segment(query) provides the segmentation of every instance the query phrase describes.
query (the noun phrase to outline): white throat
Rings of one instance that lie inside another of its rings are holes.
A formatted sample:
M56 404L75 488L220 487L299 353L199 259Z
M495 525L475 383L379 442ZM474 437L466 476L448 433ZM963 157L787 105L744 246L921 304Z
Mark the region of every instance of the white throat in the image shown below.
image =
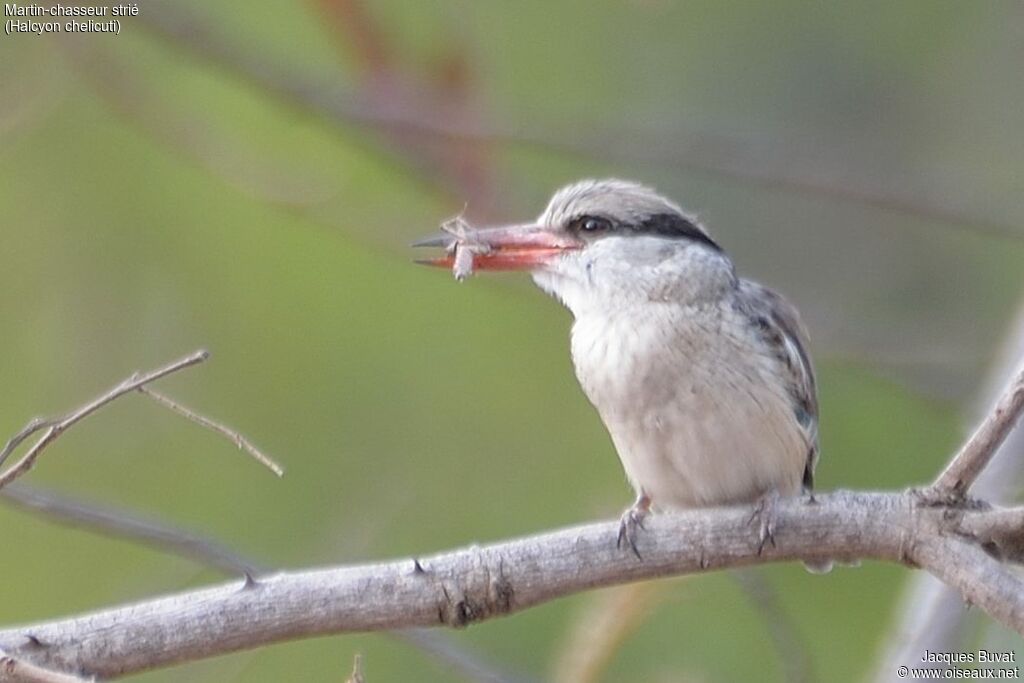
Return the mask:
M731 261L722 253L697 244L653 236L609 236L577 252L568 253L533 274L534 282L569 308L577 319L591 314L609 315L614 312L657 304L688 306L718 300L736 286L736 277Z

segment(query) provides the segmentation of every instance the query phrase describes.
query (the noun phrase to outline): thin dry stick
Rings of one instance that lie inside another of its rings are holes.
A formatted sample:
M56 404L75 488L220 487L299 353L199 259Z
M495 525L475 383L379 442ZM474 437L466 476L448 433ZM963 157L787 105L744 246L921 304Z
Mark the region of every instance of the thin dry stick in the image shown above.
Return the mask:
M95 679L89 678L83 678L69 674L53 671L13 657L0 650L0 683L82 683Z
M362 672L362 659L361 654L357 653L354 657L352 673L346 680L346 683L365 683L365 679Z
M20 443L33 434L40 430L53 425L55 420L36 417L31 420L23 429L10 438L0 453L0 465L1 467L11 453L15 450Z
M29 471L42 451L68 428L118 398L146 384L171 374L182 369L205 361L210 356L206 350L200 350L157 369L141 375L136 373L108 391L63 417L51 420L34 419L9 441L1 455L5 459L15 447L32 433L45 429L44 433L19 461L0 474L0 489Z
M132 512L99 506L35 488L31 488L19 483L0 490L0 498L17 508L43 516L55 522L146 545L161 551L190 559L220 570L228 574L256 576L264 572L263 568L214 541L188 531L153 520L145 519Z
M155 391L145 386L141 386L136 389L172 411L202 426L223 436L235 444L237 448L244 451L280 477L285 473L282 466L260 450L242 434L222 424L212 420L194 411L164 394Z
M931 487L931 493L962 498L993 457L1000 446L1015 426L1024 409L1024 369L1020 370L1004 391L994 407Z

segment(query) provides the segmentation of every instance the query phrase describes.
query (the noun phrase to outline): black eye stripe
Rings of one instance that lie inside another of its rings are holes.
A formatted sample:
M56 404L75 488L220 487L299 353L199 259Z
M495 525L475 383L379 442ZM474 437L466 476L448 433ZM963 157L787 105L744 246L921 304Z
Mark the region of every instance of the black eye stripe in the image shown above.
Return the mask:
M703 244L715 251L722 251L719 245L712 240L702 229L686 217L676 213L665 212L651 215L642 221L628 226L615 222L605 217L587 214L576 217L569 221L567 227L570 232L586 235L601 235L615 232L617 228L628 229L635 234L651 234L671 238L686 239Z
M701 229L694 223L682 215L675 213L662 213L652 215L632 228L637 232L642 233L656 234L661 236L688 239L701 243L717 251L721 251L721 247L715 242Z

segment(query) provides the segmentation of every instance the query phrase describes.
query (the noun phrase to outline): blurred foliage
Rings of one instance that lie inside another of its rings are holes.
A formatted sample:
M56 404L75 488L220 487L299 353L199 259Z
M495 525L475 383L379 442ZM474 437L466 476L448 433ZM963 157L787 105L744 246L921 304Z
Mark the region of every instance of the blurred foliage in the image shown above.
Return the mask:
M511 219L536 214L553 188L576 177L608 173L646 180L700 213L747 274L780 287L805 310L821 375L821 488L899 488L929 479L957 444L975 389L1024 285L1023 124L1024 5L1017 2L783 3L650 0L551 3L351 2L381 28L388 64L373 66L353 48L353 31L329 20L330 1L186 4L236 44L352 91L373 91L378 66L440 97L461 93L480 119L520 131L631 132L700 160L691 138L736 140L745 157L775 172L899 193L921 207L940 197L979 218L956 223L704 172L682 165L493 142L470 148L460 172L437 146L314 115L241 80L232 70L158 37L140 20L125 19L121 36L0 36L0 387L0 434L14 433L32 415L62 412L126 376L205 345L213 360L161 383L161 389L243 431L288 468L279 481L219 440L139 397L127 397L63 435L29 476L34 483L139 510L206 533L267 565L302 566L408 556L617 514L631 497L602 426L576 386L567 352L568 315L518 276L483 277L457 287L447 274L410 266L404 244L469 203L469 213ZM209 582L214 573L134 545L61 528L0 506L4 545L0 624L36 620ZM663 603L615 655L605 680L782 680L784 670L766 635L772 626L726 575L671 581ZM820 681L855 681L873 661L906 570L869 563L816 578L794 565L763 569L811 652ZM342 680L359 650L367 681L448 681L457 676L407 644L384 634L291 643L140 676L136 680ZM588 596L584 594L451 635L453 640L508 669L543 679ZM991 236L979 225L1016 225L1017 236Z

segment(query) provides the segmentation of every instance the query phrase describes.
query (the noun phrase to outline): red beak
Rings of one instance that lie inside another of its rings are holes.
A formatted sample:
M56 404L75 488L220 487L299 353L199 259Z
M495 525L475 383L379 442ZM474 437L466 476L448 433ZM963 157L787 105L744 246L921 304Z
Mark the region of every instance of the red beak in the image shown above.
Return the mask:
M472 262L469 270L530 270L545 264L565 251L580 248L583 243L567 234L534 224L525 224L465 231L465 236L444 232L413 243L412 247L442 247L447 251L444 255L416 261L423 264L452 268L456 259L456 246L460 245L471 253Z

